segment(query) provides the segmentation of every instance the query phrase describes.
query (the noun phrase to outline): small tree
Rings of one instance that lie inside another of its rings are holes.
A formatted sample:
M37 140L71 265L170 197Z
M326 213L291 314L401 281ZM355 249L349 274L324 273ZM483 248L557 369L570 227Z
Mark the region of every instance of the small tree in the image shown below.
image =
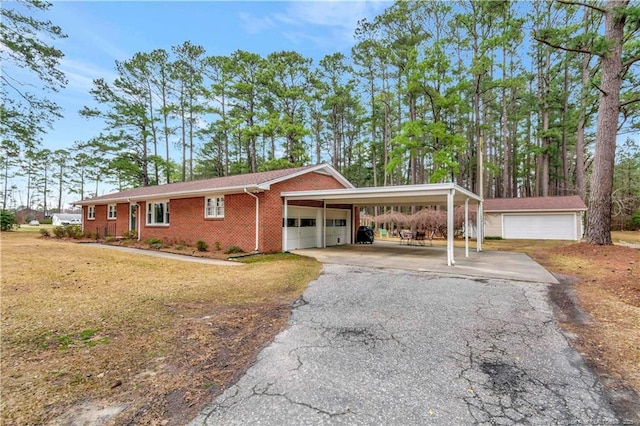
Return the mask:
M4 232L5 231L10 231L16 229L18 226L16 217L7 210L0 210L0 230Z

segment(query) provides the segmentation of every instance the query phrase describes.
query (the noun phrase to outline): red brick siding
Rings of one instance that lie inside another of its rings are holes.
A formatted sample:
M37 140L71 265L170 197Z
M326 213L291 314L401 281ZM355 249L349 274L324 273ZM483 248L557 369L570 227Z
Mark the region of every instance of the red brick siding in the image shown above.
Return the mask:
M266 192L264 195L267 200L264 209L261 208L261 241L263 244L262 251L269 252L276 252L282 250L282 213L283 199L280 194L283 192L294 191L332 189L340 189L345 187L331 176L317 173L308 173L297 177L281 182L272 186L270 191Z
M255 199L247 194L225 195L225 217L221 219L204 219L204 196L170 200L170 226L146 226L146 202L139 202L140 229L139 231L142 241L152 237L160 238L169 244L182 243L193 245L199 240L205 241L211 250L215 249L216 242L220 243L221 250L225 250L232 246L237 246L246 252L252 252L255 248ZM277 252L282 250L282 212L283 200L280 194L285 191L332 189L345 188L342 184L330 176L318 173L309 173L272 185L271 190L256 194L260 201L259 221L259 235L258 250L265 252ZM96 205L96 221L86 221L86 206L83 207L84 221L90 232L95 232L96 227L100 228L106 225L107 205ZM118 205L117 220L117 227L119 235L128 228L128 213L129 204Z
M129 230L129 203L118 203L116 209L116 219L108 220L108 205L95 205L95 220L87 220L88 206L82 206L82 213L83 229L85 233L97 234L101 237L104 237L106 232L113 236L121 236L125 231Z

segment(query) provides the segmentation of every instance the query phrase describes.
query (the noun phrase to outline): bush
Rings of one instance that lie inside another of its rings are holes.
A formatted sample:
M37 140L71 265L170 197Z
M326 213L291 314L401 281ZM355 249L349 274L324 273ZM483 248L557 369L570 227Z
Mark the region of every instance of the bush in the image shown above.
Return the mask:
M46 224L51 225L52 223L52 218L47 218L49 219L44 219L39 221L41 225L42 224Z
M15 216L6 210L0 210L0 231L11 231L18 228L17 220Z
M122 237L125 239L129 239L131 240L136 239L138 238L138 234L137 231L133 230L127 230L122 233Z
M163 246L164 245L162 240L158 238L154 237L152 237L145 240L145 243L149 245L151 248L158 249L162 248Z
M55 226L52 230L55 237L59 239L64 238L66 235L66 230L64 226Z
M630 222L631 220L631 225L634 230L640 229L640 210L638 210L633 213Z
M74 239L78 239L82 237L83 233L82 229L80 225L69 225L62 228L66 231L65 232L67 237Z
M117 238L113 236L108 236L104 238L104 242L106 243L110 243L118 241L117 240Z
M225 252L225 254L231 254L240 253L244 253L244 251L240 248L237 246L230 246Z
M215 249L216 251L220 251L221 249L221 243L219 241L215 241L217 242L214 242Z
M184 250L186 247L187 246L183 244L179 244L175 246L175 249L178 250Z
M199 240L196 242L196 246L199 252L205 252L207 251L209 246L208 245L205 241L201 240Z
M49 238L51 235L48 229L41 228L39 231L42 237L44 237Z

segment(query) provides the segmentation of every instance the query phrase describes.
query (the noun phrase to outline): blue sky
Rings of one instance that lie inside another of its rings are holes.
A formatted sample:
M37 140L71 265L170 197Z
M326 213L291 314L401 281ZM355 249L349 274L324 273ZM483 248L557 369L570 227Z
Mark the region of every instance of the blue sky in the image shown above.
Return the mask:
M54 128L43 137L43 146L50 149L69 148L76 141L85 141L99 134L102 128L100 120L87 120L78 116L81 107L94 105L89 92L93 79L104 78L110 81L115 77L114 62L130 59L136 52L149 52L154 49L163 48L167 50L188 40L205 48L208 55L227 55L239 49L266 55L278 50L295 50L307 57L313 58L315 63L325 55L339 51L348 54L354 42L354 30L360 18L372 18L382 12L391 3L378 1L322 1L318 2L206 1L189 2L175 1L113 1L105 2L83 1L56 1L45 17L60 26L69 38L55 42L65 55L60 67L66 74L69 82L66 88L50 97L63 109L65 118L54 123Z

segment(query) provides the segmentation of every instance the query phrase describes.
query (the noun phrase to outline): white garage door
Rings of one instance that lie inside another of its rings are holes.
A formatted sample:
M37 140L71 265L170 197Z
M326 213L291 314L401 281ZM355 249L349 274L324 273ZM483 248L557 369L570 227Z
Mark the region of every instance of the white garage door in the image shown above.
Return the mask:
M314 208L290 207L287 222L287 249L290 250L296 249L318 247L319 233L318 220L319 210Z
M287 250L318 247L323 247L323 222L322 217L323 209L307 207L299 207L289 207L288 212L286 233L287 237L286 246ZM324 222L326 226L326 246L349 244L351 231L350 220L350 210L326 209L327 217Z
M576 233L575 214L532 214L528 215L503 215L503 238L508 239L541 239L564 240L574 240L578 239Z
M349 215L350 212L346 210L331 210L327 209L327 217L325 221L326 227L326 246L343 245L349 243L350 226Z

